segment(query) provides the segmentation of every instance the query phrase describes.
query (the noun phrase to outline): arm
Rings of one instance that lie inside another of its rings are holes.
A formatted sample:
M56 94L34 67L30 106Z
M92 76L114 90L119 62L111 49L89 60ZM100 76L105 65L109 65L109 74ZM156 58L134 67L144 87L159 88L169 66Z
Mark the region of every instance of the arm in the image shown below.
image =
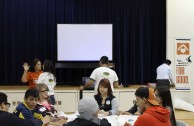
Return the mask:
M112 115L117 115L118 111L119 104L117 99L115 98L113 98L111 102L112 108L113 109L109 111L109 114Z
M10 113L9 120L12 120L10 121L9 122L10 125L19 126L42 126L43 122L40 120L34 119L30 119L30 120L18 118L18 117Z
M120 87L118 81L118 77L115 71L114 72L114 80L113 84L114 88L119 88Z
M53 122L49 122L49 125L56 126L61 126L67 123L67 119L60 119L59 121Z
M172 72L171 68L169 68L169 78L171 82L172 85L174 83L173 79Z
M134 106L130 108L127 112L133 114L137 112L138 111L137 106L135 103Z
M119 88L120 87L118 81L117 81L113 83L114 88Z
M28 63L24 63L23 65L24 71L23 76L22 74L21 82L26 83L27 81L26 76L29 69L29 67Z
M91 79L84 85L86 86L80 86L80 90L82 90L91 86L94 82L94 81L95 80Z
M85 88L90 87L94 82L95 81L91 79L85 84Z

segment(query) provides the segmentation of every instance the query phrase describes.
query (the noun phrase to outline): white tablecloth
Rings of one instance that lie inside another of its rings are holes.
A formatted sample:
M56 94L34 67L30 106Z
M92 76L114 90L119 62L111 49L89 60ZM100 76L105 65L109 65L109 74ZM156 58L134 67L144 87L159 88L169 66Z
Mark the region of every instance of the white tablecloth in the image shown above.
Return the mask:
M137 120L138 116L134 115L122 115L116 116L118 115L106 116L102 116L102 115L98 118L103 119L101 118L106 118L109 122L109 124L110 122L112 126L123 126L125 122L127 122L133 125L135 124L133 123ZM68 119L69 119L68 122L71 121L72 121L76 118L77 118L78 113L74 113L76 114L67 115Z

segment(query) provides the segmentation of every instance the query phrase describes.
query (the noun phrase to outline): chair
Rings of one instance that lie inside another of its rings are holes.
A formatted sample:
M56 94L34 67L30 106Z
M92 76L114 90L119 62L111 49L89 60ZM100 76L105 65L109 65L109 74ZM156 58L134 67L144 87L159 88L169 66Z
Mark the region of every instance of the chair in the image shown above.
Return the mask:
M178 120L176 120L177 126L190 126L188 124L182 121Z

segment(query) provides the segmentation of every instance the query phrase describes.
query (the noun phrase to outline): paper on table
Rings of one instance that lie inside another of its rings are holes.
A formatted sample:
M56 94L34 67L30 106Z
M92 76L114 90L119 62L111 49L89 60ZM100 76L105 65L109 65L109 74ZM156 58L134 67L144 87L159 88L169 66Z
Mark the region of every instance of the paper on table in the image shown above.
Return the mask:
M79 114L77 110L74 114L69 114L67 115L68 121L66 122L69 122L75 120Z
M119 115L118 118L118 122L119 126L123 126L125 123L126 122L130 123L130 124L134 125L135 122L139 116L133 115Z

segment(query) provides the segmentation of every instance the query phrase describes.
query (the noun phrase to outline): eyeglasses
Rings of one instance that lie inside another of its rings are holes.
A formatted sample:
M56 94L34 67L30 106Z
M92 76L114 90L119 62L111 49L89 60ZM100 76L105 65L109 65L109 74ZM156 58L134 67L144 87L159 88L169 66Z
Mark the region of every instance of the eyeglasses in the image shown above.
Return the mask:
M7 102L4 102L5 105L8 105L9 108L11 104Z

